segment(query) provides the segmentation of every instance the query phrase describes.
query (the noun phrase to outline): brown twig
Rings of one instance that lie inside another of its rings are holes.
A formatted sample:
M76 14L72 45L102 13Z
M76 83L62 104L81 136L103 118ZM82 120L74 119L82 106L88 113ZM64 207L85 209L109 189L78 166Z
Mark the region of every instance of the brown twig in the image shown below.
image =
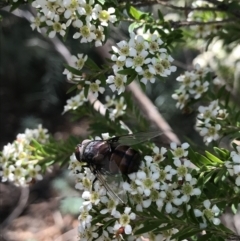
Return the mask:
M171 8L176 10L185 11L220 11L218 12L224 11L224 10L212 7L197 7L183 6L185 7L178 6L171 4L168 3L164 1L158 0L157 1L157 3L166 7Z
M210 21L206 22L196 21L170 21L171 26L174 28L184 27L188 26L201 25L205 25L220 24L234 22L236 22L236 19L234 18L228 18L230 19L225 19L217 21Z
M231 5L231 3L228 3L220 2L216 0L206 0L209 2L213 4L219 9L224 10L222 11L227 12L238 18L240 18L240 12L239 8L237 9L238 8L233 8Z
M27 186L21 188L21 193L17 206L15 208L7 218L1 223L0 228L0 232L2 232L2 230L16 218L22 213L27 203L29 195L29 187Z

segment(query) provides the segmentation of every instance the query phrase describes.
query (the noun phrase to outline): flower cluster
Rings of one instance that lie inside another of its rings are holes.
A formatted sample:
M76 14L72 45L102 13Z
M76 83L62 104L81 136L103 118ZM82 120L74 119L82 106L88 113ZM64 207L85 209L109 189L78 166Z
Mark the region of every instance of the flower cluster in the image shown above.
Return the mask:
M225 162L225 165L230 175L236 177L236 178L235 182L237 186L240 186L240 146L236 146L236 151L232 151L230 156L230 160Z
M26 129L24 134L18 134L16 140L12 143L10 143L4 147L0 157L0 166L2 170L0 173L3 182L7 181L11 181L18 185L23 185L30 182L35 179L40 181L42 178L40 165L38 165L39 157L35 152L35 148L31 147L31 143L34 139L41 144L44 144L48 142L49 136L47 129L43 129L41 124L37 129Z
M145 40L141 35L136 35L133 33L131 33L129 42L124 40L117 43L117 48L116 46L112 46L113 52L111 59L114 63L112 67L115 75L109 77L107 83L111 84L110 87L113 91L117 90L119 95L123 91L126 83L126 77L119 75L118 71L126 69L131 69L133 70L132 74L136 74L141 82L145 84L148 82L154 83L156 77L160 76L165 77L169 76L172 72L176 71L176 67L172 65L173 58L168 54L166 49L161 46L163 46L163 42L159 36L154 34L151 36L149 40Z
M221 109L217 100L211 102L209 106L205 107L200 105L198 109L199 113L197 116L197 121L196 128L203 137L204 142L207 144L213 141L213 140L217 140L220 136L219 135L219 130L221 129L221 125L218 123L227 118L228 114L226 110L227 109Z
M31 25L32 29L36 29L40 32L41 26L47 25L49 37L52 38L58 33L62 36L66 35L67 28L71 25L76 28L76 32L72 37L76 39L80 38L80 43L95 42L95 47L101 46L105 39L104 28L106 28L110 22L113 23L117 21L115 13L115 9L112 7L105 9L104 6L94 2L96 0L68 0L64 1L54 0L36 0L32 2L32 6L36 8L38 11L37 17L32 19L32 23Z
M109 113L109 118L113 121L117 118L124 115L126 110L127 106L124 101L124 97L120 97L120 99L115 99L115 95L111 96L113 97L108 96L107 95L105 99L106 101L105 107L108 109Z
M123 186L125 190L129 193L135 202L137 211L143 211L143 208L148 208L154 201L161 212L164 207L166 213L181 213L181 205L190 201L191 196L201 195L200 189L196 187L196 179L191 176L191 163L187 158L188 152L187 150L189 146L186 142L179 147L174 143L171 143L171 152L173 156L173 165L164 165L164 155L166 152L166 148L161 148L161 150L157 147L154 148L154 156L145 156L145 162L143 162L138 172L128 175L132 183L125 182ZM160 161L162 165L159 165Z
M193 22L200 23L190 26L194 39L205 38L211 35L212 35L216 34L220 25L215 23L211 24L210 22L214 21L214 22L218 21L221 22L222 18L222 16L218 13L210 13L206 15L202 13L204 12L199 11L190 11L187 19L189 22ZM210 8L214 7L214 4L209 3L208 1L204 1L200 0L201 1L193 1L192 4L192 8L198 8L205 7L210 9Z
M187 71L182 75L175 79L181 83L180 89L176 90L176 93L172 95L172 98L178 101L176 105L177 108L182 109L188 104L191 98L196 99L198 99L208 90L209 82L205 80L206 75L210 72L210 68L201 68L199 64L195 65L195 66L193 71Z
M104 176L98 178L91 187L95 178L94 174L85 166L76 160L75 155L72 155L69 167L70 171L76 178L76 188L83 191L82 196L84 200L79 218L80 222L79 230L81 238L90 237L90 233L93 235L88 240L95 238L101 239L102 238L114 240L120 235L131 235L137 229L141 227L137 213L143 211L153 205L157 208L159 212L176 215L179 217L183 215L183 206L190 208L191 201L197 196L201 195L201 190L196 186L197 180L192 174L193 167L188 157L188 152L189 144L185 143L178 147L175 143L171 143L171 148L169 151L165 148L154 147L152 156L145 156L138 171L128 175L130 181L123 181L122 178L116 187L108 181L114 180L113 176L108 177ZM202 217L201 221L205 224L206 218L213 221L215 225L219 224L218 220L215 216L218 211L216 205L210 209L210 205L204 202L202 211L195 209L196 217ZM131 201L131 208L127 206L123 208L122 198L125 193ZM99 226L92 224L93 217L99 213L102 214ZM156 235L150 232L142 235L145 239ZM168 229L170 236L179 231L176 229ZM163 233L158 235L159 240L163 240L166 238ZM166 157L167 151L169 156L172 156L171 161L166 161ZM102 183L108 183L108 190L103 186ZM104 224L108 224L103 230L99 231ZM137 236L134 239L140 240Z

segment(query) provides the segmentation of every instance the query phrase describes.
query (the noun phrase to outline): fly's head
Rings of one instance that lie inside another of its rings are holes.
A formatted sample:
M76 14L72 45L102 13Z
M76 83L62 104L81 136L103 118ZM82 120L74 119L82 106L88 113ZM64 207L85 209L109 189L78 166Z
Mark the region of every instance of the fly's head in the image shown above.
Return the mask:
M77 145L75 149L75 154L76 158L79 162L83 162L84 161L83 159L83 155L86 147L89 142L91 142L91 140L87 139L83 141L82 142L82 143Z

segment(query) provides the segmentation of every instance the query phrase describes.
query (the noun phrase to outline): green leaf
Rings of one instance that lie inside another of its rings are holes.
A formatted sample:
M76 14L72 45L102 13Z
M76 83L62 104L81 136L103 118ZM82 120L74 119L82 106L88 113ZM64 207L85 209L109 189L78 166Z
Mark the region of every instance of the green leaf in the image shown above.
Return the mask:
M84 87L84 95L86 99L88 96L89 89L89 85L88 85Z
M68 94L76 89L77 89L77 85L73 85L73 86L69 88L66 94Z
M160 10L158 8L158 14L159 20L160 20L164 22L164 17Z
M225 100L225 108L228 108L229 104L230 94L230 92L226 91Z
M198 153L195 153L196 157L197 155L198 161L198 162L205 166L206 165L212 165L212 163L209 159L202 155Z
M91 224L92 225L94 225L98 223L102 223L101 222L104 218L105 216L106 218L106 215L102 215L98 214L97 217L92 219Z
M199 237L198 238L198 239L196 240L201 241L213 240L211 239L213 235L212 233L208 233Z
M92 59L88 57L85 63L85 65L89 67L91 69L97 70L101 70L101 69Z
M167 220L167 219L164 215L164 214L158 211L156 207L153 206L153 204L151 204L148 209L148 210L152 216L152 217L156 217L160 220L165 221L163 220Z
M114 218L109 220L102 226L103 231L105 229L116 221L116 219Z
M171 239L177 239L181 240L189 238L194 235L199 234L202 230L198 228L188 227L182 229L181 230L172 236Z
M215 178L214 179L214 183L216 183L220 180L221 182L222 177L226 175L226 169L221 169L217 174Z
M157 221L151 222L148 220L144 222L143 223L144 227L141 228L134 232L135 235L138 235L153 231L153 230L157 228L161 225L162 225L162 221Z
M203 165L203 163L200 163L199 160L198 156L196 155L192 148L189 148L188 151L188 156L191 162L198 167L204 166Z
M64 65L66 69L70 71L72 73L78 76L82 76L82 71L79 70L73 67L68 65Z
M129 11L130 17L131 15L134 19L139 20L143 14L146 14L143 12L138 10L132 6L130 6Z
M132 74L130 77L127 78L127 85L128 85L137 77L137 73Z
M221 164L224 162L221 160L220 159L209 152L207 151L205 151L206 156L211 160L212 160L213 163L217 163Z
M97 0L97 2L98 2L102 5L106 4L105 3L105 0Z
M120 70L116 73L120 74L125 75L132 75L136 73L134 69L128 69L130 68L126 69Z
M214 173L214 171L211 171L205 176L204 177L203 183L206 184L212 177Z
M134 29L138 28L144 24L142 23L133 22L133 23L129 25L128 30L130 33L133 32Z
M160 227L156 229L156 232L160 232L174 228L176 228L176 224L174 223L170 224L165 225L167 226ZM163 224L162 222L161 224Z
M222 148L214 147L214 150L216 153L217 154L223 159L226 160L230 157L230 154L228 150Z

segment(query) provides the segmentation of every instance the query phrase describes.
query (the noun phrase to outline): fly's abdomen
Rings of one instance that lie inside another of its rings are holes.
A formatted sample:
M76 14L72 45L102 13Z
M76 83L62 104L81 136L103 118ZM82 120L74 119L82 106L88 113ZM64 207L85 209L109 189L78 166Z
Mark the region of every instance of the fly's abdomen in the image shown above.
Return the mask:
M135 150L131 148L128 146L122 146L118 145L114 150L110 158L109 168L111 173L115 174L120 172L125 175L138 171L141 161L141 157L139 153Z

